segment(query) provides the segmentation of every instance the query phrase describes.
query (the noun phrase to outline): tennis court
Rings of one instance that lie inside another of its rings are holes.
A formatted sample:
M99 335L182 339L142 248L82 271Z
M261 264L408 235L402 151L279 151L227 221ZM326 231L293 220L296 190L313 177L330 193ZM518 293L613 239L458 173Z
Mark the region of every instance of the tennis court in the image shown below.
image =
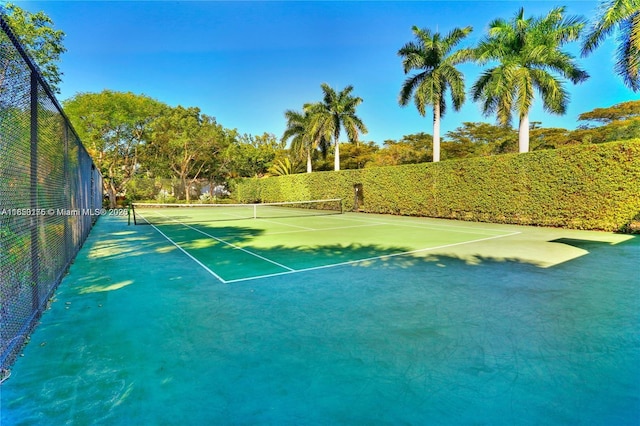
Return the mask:
M2 389L2 424L312 424L637 424L640 420L640 288L640 239L630 235L327 211L290 214L259 215L227 210L215 221L207 209L148 208L135 213L152 226L129 226L125 217L101 217Z
M340 200L305 202L301 208L295 203L281 203L257 205L194 205L188 208L180 205L139 206L136 210L143 223L151 224L158 232L196 263L223 283L229 283L365 262L399 256L414 255L458 245L507 237L519 233L515 231L441 223L427 223L421 220L396 220L392 218L341 214ZM322 209L312 208L314 203L329 205Z

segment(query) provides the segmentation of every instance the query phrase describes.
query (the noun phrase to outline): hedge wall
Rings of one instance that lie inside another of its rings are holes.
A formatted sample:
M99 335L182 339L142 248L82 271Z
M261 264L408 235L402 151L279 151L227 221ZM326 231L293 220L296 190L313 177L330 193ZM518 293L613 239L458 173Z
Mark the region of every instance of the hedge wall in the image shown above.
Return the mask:
M516 224L537 225L612 231L634 231L640 224L640 139L594 145L582 145L559 149L460 160L331 172L318 172L260 179L244 179L236 182L235 197L242 202L265 202L333 198L343 198L346 211L354 208L354 184L362 184L364 200L359 209L364 212L433 217Z

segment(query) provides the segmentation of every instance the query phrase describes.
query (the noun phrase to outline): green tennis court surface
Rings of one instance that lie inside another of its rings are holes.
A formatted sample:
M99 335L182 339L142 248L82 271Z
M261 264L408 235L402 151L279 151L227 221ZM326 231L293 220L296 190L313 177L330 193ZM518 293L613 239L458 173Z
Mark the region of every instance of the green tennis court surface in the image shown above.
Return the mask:
M640 238L627 235L348 213L337 215L210 221L186 212L150 226L127 226L125 218L101 217L51 304L1 390L1 425L112 424L297 424L637 424L640 420L640 295Z
M517 235L518 231L440 223L377 216L366 216L350 214L336 215L313 211L298 212L287 209L272 210L265 217L246 221L254 213L250 211L245 215L237 208L205 208L161 208L145 210L142 217L154 226L156 231L196 263L220 281L227 283L301 272L404 255L417 255L438 249Z

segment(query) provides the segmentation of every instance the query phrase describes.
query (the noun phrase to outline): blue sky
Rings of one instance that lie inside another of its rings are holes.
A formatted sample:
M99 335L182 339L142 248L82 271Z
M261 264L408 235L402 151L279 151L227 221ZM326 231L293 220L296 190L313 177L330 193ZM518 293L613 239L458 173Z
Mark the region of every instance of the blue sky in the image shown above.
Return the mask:
M281 136L285 128L284 110L301 108L304 103L322 100L320 84L324 82L339 90L350 84L354 86L353 94L364 98L358 112L370 131L361 139L382 144L384 140L422 131L432 133L431 110L422 118L413 105L401 108L396 100L405 77L397 52L400 47L414 38L410 28L415 25L446 33L455 27L472 26L475 30L459 47L472 46L483 36L490 21L498 17L509 19L523 6L527 15L542 15L556 6L566 5L568 14L579 14L589 19L594 18L599 1L474 1L353 2L273 1L190 1L13 1L31 12L42 10L54 20L56 28L66 32L65 45L68 51L62 57L63 82L59 99L64 100L80 92L97 92L107 89L145 94L173 106L196 106L227 128L236 128L241 133L261 134L267 132ZM576 86L566 82L572 98L567 114L561 117L545 113L538 99L530 115L530 121L541 121L545 127L576 128L580 112L639 98L613 72L615 41L612 37L587 59L579 58L577 43L566 47L592 77L586 82ZM442 135L468 121L495 122L495 116L483 117L479 106L468 99L460 112L449 109L442 122ZM460 66L466 77L466 88L470 88L483 68L472 63Z

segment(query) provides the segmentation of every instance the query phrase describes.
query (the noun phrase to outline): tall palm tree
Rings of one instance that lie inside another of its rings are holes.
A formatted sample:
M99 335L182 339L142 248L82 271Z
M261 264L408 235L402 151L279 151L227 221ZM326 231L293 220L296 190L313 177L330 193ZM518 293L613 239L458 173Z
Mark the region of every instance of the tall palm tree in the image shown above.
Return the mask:
M546 16L535 18L525 18L522 7L511 21L497 19L490 23L488 35L483 38L476 49L476 59L480 64L495 60L499 64L483 72L472 88L473 101L483 101L483 112L488 115L496 112L499 123L505 126L510 123L513 111L517 114L519 119L519 152L529 152L529 113L536 90L540 93L545 111L557 114L565 114L570 94L563 88L563 82L558 76L566 78L575 84L585 80L590 76L577 66L572 55L559 49L566 43L577 40L581 31L585 24L581 17L564 17L564 7L559 7L550 11Z
M311 116L308 108L302 112L290 110L285 111L285 117L287 121L287 126L281 140L286 141L291 139L291 151L299 153L306 155L306 163L307 173L312 173L312 153L319 148L325 153L327 150L328 141L324 138L322 134L313 134L311 126Z
M339 137L343 126L350 142L357 142L359 133L367 133L367 129L360 117L356 116L356 109L362 102L362 98L352 96L353 86L349 85L338 93L326 83L322 83L321 87L324 95L323 101L311 104L306 104L305 109L310 113L311 127L311 131L314 136L318 138L328 140L333 138L335 155L334 166L334 170L340 170L339 146Z
M640 0L610 0L601 2L601 8L588 33L584 39L582 50L582 57L586 56L596 49L603 40L617 27L618 31L618 49L616 53L616 61L615 70L623 79L626 85L635 92L640 90Z
M463 74L454 67L461 63L472 59L472 49L462 49L451 53L453 48L472 31L472 27L455 28L443 38L438 32L432 34L429 29L420 29L414 25L412 29L417 41L407 43L398 51L398 55L402 57L405 75L413 70L421 70L420 72L407 78L402 87L399 97L399 104L404 106L408 104L413 93L414 102L420 114L425 117L425 108L428 104L433 106L433 162L440 161L440 119L444 116L446 109L445 95L447 90L451 89L451 96L455 111L459 110L465 99L465 91Z

